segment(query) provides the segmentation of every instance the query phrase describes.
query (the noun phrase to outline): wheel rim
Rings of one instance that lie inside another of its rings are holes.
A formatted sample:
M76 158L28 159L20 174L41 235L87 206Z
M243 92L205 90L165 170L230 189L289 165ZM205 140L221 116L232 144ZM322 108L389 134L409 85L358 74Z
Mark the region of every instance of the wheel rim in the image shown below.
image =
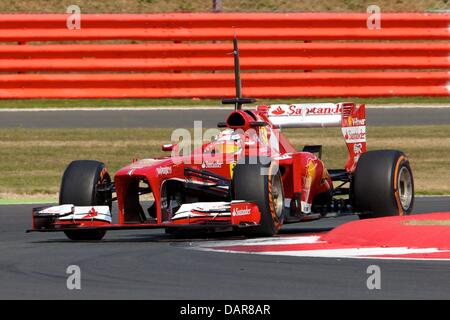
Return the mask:
M283 211L283 193L281 181L279 175L275 175L272 181L272 199L275 212L278 218L281 218Z
M410 208L412 200L413 193L412 178L411 174L407 167L402 167L399 173L399 176L397 185L400 202L402 206L403 210L407 211Z

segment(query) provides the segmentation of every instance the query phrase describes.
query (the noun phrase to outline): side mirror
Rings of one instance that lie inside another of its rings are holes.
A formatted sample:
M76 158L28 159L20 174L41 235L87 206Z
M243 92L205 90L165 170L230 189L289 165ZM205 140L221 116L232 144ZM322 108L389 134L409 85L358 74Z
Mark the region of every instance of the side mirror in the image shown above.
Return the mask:
M162 151L166 151L168 152L173 151L174 147L174 144L163 144L162 147Z

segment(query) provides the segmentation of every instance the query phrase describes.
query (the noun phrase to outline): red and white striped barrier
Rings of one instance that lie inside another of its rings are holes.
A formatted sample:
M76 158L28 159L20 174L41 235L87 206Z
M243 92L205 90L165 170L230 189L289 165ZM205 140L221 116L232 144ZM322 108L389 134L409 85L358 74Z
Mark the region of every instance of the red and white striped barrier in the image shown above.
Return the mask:
M382 13L380 29L367 28L369 13L166 13L161 14L81 14L80 29L67 29L69 14L0 14L0 42L8 43L0 46L0 99L65 98L221 98L234 96L233 60L229 54L233 50L232 39L236 33L240 41L242 80L245 95L257 98L328 97L450 96L450 42L450 13Z

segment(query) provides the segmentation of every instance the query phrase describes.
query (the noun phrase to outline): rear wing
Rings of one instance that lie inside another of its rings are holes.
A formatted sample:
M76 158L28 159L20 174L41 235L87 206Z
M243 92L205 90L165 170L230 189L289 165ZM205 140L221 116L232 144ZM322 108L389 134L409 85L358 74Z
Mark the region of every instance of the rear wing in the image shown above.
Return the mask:
M322 103L300 104L279 104L267 106L260 106L257 110L267 112L267 116L271 123L280 128L305 128L328 127L340 127L348 149L349 156L345 167L347 171L353 171L361 154L366 151L366 127L365 104L345 103Z

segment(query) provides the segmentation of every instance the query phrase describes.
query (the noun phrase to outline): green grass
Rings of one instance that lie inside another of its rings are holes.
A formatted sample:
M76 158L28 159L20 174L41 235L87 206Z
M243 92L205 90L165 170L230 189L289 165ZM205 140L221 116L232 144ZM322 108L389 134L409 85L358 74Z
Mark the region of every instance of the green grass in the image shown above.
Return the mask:
M28 199L21 198L21 197L14 199L0 199L0 205L12 205L33 204L46 204L57 203L56 197L54 195L53 197L43 198L28 197Z
M404 222L405 225L420 226L450 226L450 220L409 220Z
M161 144L170 142L171 129L19 129L0 129L0 177L0 199L56 199L62 173L69 162L75 159L96 159L105 162L112 173L135 158L152 157L165 154L160 149ZM378 149L401 149L409 156L414 174L417 194L450 194L450 126L413 126L411 127L373 127L368 129L368 142L369 150ZM328 168L342 168L346 158L346 148L339 129L286 129L285 134L296 147L300 148L305 144L322 144L324 148L323 159Z
M213 106L222 107L220 99L212 100L214 99L34 99L32 100L0 100L0 108L74 108L105 107L147 107L192 106ZM450 97L397 97L375 98L341 97L343 98L300 98L288 98L282 99L282 103L307 102L324 102L322 101L332 102L353 101L358 103L377 104L421 104L450 104ZM259 99L257 103L264 104L279 103L281 100L269 99Z

